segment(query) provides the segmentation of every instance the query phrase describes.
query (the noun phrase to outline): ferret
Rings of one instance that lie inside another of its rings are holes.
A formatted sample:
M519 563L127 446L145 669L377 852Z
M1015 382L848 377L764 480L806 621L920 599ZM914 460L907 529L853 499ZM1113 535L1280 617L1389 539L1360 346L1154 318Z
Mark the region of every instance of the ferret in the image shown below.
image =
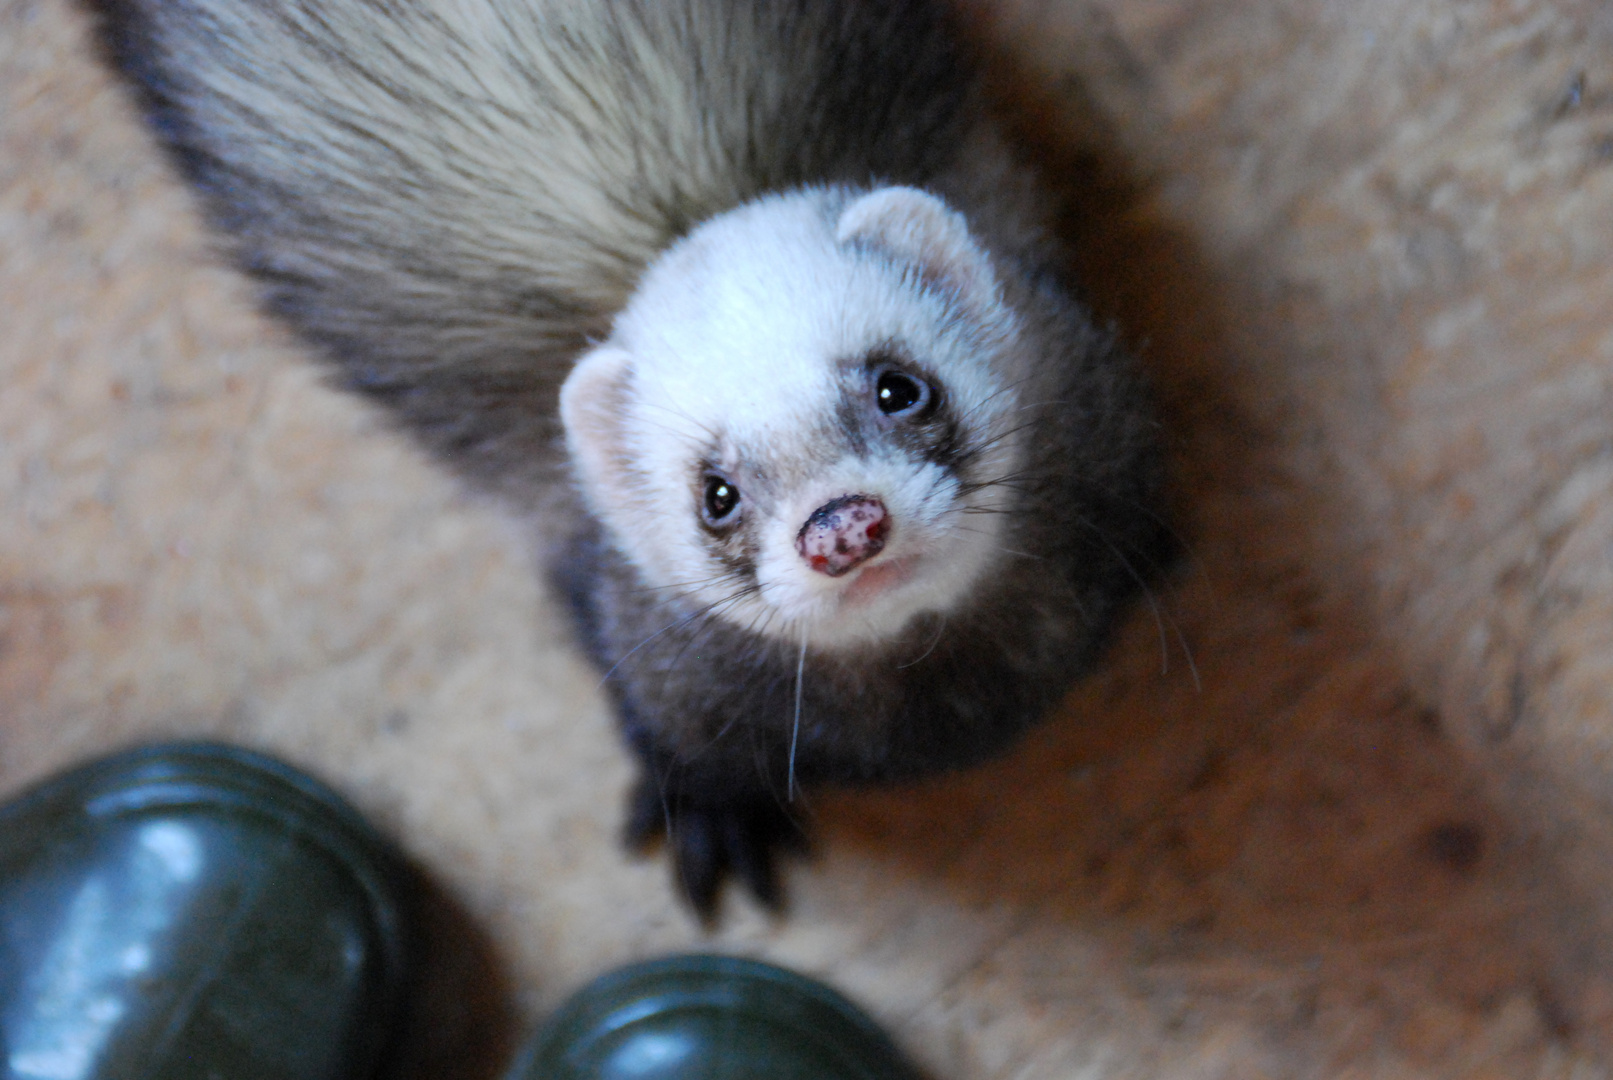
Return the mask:
M91 0L109 56L134 86L152 125L272 313L298 330L344 386L385 407L445 463L531 518L548 569L642 768L625 830L635 844L666 836L681 893L708 916L730 874L776 905L776 855L801 840L801 787L896 782L966 766L1003 752L1095 663L1118 616L1168 554L1159 431L1134 364L1070 291L1048 226L1052 202L1010 145L985 97L975 59L943 5L929 0Z

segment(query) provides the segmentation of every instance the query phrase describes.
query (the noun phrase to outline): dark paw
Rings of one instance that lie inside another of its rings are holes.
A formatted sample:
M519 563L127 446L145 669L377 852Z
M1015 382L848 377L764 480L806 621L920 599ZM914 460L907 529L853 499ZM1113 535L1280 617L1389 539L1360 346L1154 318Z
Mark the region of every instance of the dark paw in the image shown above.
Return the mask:
M764 906L776 911L782 908L783 898L777 871L777 857L782 853L803 854L808 847L800 802L784 805L769 797L708 802L668 793L649 778L641 778L629 797L625 842L638 850L665 839L679 892L705 922L714 920L721 887L730 874L737 877Z

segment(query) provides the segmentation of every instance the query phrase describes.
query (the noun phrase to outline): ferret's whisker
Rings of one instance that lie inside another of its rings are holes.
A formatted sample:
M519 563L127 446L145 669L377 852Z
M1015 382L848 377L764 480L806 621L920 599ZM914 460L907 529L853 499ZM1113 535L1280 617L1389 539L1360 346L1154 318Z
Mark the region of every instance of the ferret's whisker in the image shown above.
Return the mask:
M999 543L990 543L990 549L1014 556L1039 561L1047 561L1047 557L1015 549ZM966 523L954 522L948 527L955 533L968 533L984 536L991 536L995 534L995 530L988 531ZM980 511L987 512L1006 513L1006 511ZM967 508L957 512L969 513Z
M679 582L672 582L661 585L635 585L625 591L635 594L641 594L688 589L694 589L720 581L732 576L731 571L723 570L705 578Z
M642 402L645 408L652 409L665 413L701 431L711 443L716 443L720 438L720 433L717 428L707 422L703 421L683 410L674 408L660 403ZM676 434L676 429L663 425L658 425L659 430L672 434Z
M987 451L1021 431L1038 427L1042 421L1042 417L1035 417L1021 424L1015 425L993 435L968 449L967 459L971 460L977 458Z
M963 411L960 415L960 419L966 422L972 421L976 416L987 411L988 407L1003 395L1014 392L1031 381L1031 377L1027 375L1017 380L1006 383Z
M1153 615L1159 636L1162 658L1162 675L1169 673L1169 654L1166 627L1168 621L1183 652L1196 691L1202 692L1202 683L1195 660L1178 623L1162 611L1154 591L1125 555L1096 525L1079 515L1076 520L1091 531L1110 551L1138 586Z
M944 613L939 616L939 625L937 630L925 651L912 660L896 665L896 670L902 670L919 664L935 651L945 634L948 619Z
M603 675L598 685L603 687L623 663L652 642L669 632L705 616L717 607L738 600L750 592L756 591L757 587L752 584L746 584L743 588L692 613L675 620L646 637L630 650L617 659Z
M803 628L797 665L794 701L794 718L789 749L787 780L787 801L793 802L795 795L795 768L803 701L804 673L808 638Z

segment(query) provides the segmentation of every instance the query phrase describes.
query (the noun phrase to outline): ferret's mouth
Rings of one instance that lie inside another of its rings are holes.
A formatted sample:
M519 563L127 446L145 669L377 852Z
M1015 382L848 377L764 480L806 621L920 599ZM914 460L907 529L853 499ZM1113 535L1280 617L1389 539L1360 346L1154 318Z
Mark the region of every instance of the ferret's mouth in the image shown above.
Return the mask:
M893 590L910 580L920 559L919 555L909 555L885 561L876 562L861 569L855 578L841 594L841 601L843 605L859 606L864 605Z

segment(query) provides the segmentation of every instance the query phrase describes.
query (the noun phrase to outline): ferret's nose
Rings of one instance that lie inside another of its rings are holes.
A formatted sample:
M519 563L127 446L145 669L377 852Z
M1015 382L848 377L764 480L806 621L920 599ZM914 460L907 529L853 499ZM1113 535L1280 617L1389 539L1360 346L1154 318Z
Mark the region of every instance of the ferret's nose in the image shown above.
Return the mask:
M889 528L886 510L880 499L866 494L847 494L831 500L812 512L798 534L796 545L799 553L812 569L833 577L842 575L881 551Z

